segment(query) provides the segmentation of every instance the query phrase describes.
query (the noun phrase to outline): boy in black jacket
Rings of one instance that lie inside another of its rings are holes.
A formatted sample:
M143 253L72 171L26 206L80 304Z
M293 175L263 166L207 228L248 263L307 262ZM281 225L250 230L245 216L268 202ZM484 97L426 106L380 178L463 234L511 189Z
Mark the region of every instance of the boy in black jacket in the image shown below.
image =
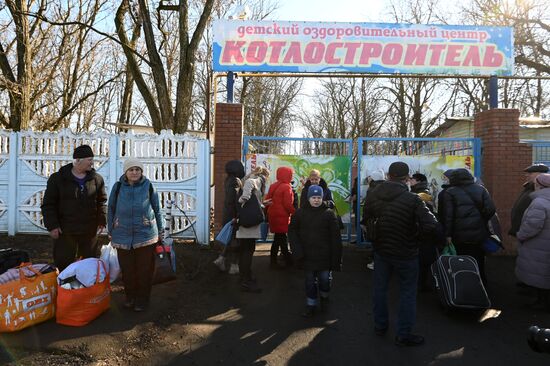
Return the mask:
M323 189L319 186L313 185L307 190L308 203L300 208L292 217L288 233L293 255L298 262L302 262L305 273L305 283L307 302L307 307L302 316L307 317L313 316L317 307L319 294L322 308L327 306L332 276L332 271L340 271L342 259L342 245L340 231L336 214L323 203Z

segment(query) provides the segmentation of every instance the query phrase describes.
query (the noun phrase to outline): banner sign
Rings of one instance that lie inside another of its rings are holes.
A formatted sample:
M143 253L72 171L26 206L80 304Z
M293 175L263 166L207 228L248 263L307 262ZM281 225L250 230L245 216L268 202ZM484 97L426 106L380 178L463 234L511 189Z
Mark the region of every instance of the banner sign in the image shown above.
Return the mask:
M340 23L316 22L215 20L214 25L213 70L219 72L233 71L238 72L351 73L376 73L489 75L513 75L513 29L509 27L395 24L377 23Z
M428 182L428 188L435 203L444 181L443 174L447 169L467 168L474 177L474 157L469 155L467 156L457 156L453 155L443 156L411 156L389 155L370 155L361 157L361 178L363 182L361 187L362 197L368 188L368 178L376 172L378 176L386 173L391 163L398 161L404 162L409 166L410 174L420 173L426 175Z
M307 156L266 154L247 154L246 159L246 171L248 175L255 167L260 166L267 168L271 172L266 190L266 193L270 184L276 181L276 170L280 167L290 167L294 169L294 175L292 184L297 193L301 197L303 185L309 176L311 170L316 169L320 171L322 178L326 181L328 186L331 191L335 204L344 222L350 222L349 215L351 209L349 200L351 179L350 174L351 161L349 156L340 156L318 155Z

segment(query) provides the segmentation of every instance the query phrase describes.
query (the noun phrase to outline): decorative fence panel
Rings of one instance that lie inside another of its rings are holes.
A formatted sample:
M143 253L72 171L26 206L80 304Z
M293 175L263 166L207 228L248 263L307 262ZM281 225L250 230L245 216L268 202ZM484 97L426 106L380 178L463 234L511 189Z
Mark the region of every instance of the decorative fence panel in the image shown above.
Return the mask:
M159 135L136 135L132 133L116 135L103 132L91 134L75 134L68 130L64 130L58 133L25 131L18 133L0 132L0 231L6 231L11 235L18 233L45 233L40 208L48 177L62 166L72 161L72 153L75 147L84 144L89 144L95 152L95 170L104 177L109 192L122 173L122 166L125 158L130 156L139 158L144 164L144 173L153 183L160 194L163 210L171 206L172 226L172 234L177 237L196 238L199 243L206 244L209 240L209 213L210 197L209 178L210 172L209 141L182 135L174 135L169 131L164 131Z

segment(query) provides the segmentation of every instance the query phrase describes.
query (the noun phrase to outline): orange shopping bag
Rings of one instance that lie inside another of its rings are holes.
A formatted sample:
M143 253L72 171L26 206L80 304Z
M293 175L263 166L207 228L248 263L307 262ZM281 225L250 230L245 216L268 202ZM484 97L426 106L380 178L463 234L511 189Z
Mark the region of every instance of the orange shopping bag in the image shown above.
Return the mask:
M33 267L31 263L24 263L16 269L19 271L19 278L0 285L0 332L14 332L52 318L55 314L55 303L57 280L57 271L53 271L48 273L41 273Z
M108 272L102 260L97 260L97 272L95 284L89 287L74 289L68 289L58 286L58 290L56 316L56 322L60 324L72 326L84 326L99 316L104 312L109 309L110 303L111 291ZM100 267L101 265L106 273L104 280L100 283Z

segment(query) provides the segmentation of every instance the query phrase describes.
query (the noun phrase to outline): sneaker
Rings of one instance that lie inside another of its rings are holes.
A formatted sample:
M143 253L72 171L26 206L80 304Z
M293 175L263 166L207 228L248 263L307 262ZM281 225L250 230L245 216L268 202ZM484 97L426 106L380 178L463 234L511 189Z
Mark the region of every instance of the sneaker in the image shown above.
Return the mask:
M221 272L226 271L225 261L225 257L221 256L217 256L219 257L214 261L213 260L213 264L217 266Z
M402 337L396 336L395 341L395 345L399 346L400 347L406 347L419 346L423 344L425 340L423 336L411 334L410 334L406 337Z
M371 270L374 270L374 262L371 262L367 264L367 268Z
M230 266L228 273L231 275L238 274L239 274L239 268L238 264L234 263L233 262Z
M314 316L316 308L315 306L311 306L307 305L305 311L301 313L301 316L305 318L310 318Z

